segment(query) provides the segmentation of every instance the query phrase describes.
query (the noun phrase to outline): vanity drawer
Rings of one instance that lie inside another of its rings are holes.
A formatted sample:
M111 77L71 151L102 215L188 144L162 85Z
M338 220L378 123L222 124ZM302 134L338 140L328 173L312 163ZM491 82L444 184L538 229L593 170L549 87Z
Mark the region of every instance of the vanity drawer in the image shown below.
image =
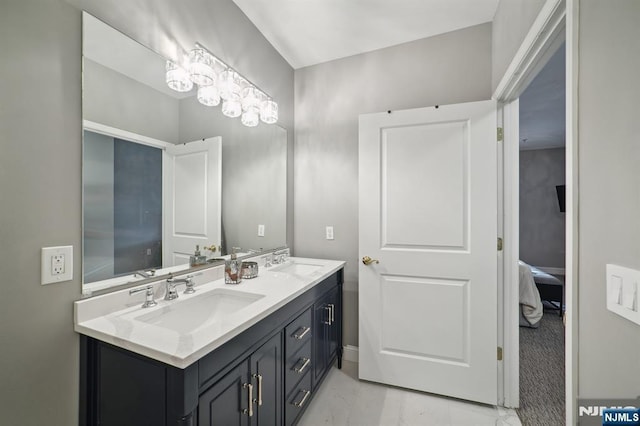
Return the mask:
M312 374L307 372L297 386L287 397L285 409L285 424L290 425L295 424L301 414L310 402L312 396L311 391L311 382Z
M289 394L308 370L312 370L313 364L311 357L311 342L309 339L298 352L286 358L285 367L285 394Z
M313 330L311 329L312 325L312 307L310 307L288 325L285 330L285 354L287 359L295 353L306 343L311 341Z

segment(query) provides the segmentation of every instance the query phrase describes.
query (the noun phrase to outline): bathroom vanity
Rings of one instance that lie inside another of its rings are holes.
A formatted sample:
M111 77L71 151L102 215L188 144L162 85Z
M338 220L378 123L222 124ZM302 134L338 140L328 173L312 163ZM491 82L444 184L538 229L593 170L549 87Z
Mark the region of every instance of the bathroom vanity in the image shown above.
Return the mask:
M194 277L196 294L184 294L181 287L178 300L163 301L164 281L152 284L157 306L143 309L144 292L130 297L127 290L75 302L75 330L81 334L81 378L80 425L181 425L289 425L296 424L334 362L341 368L342 346L342 291L344 262L313 259L292 258L284 264L261 269L258 278L247 280L236 286L225 285L217 267L207 270L202 276Z

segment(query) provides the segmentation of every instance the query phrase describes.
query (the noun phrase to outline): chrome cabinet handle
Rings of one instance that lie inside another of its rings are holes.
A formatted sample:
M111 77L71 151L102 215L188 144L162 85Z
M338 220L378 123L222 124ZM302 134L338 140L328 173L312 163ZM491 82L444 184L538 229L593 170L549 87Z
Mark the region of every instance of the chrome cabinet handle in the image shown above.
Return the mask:
M299 374L302 374L309 364L310 364L311 360L310 358L302 358L298 361L303 361L303 364L299 367L294 367L294 371Z
M329 304L330 310L330 324L333 324L335 321L335 305L333 304Z
M312 329L309 327L301 327L293 336L295 339L300 340L304 338L304 336ZM301 328L303 330L300 334L299 332Z
M250 417L254 416L253 415L253 385L248 383L244 383L242 388L248 389L248 408L243 410L243 414L247 414Z
M262 406L263 403L262 398L262 379L263 379L262 375L258 374L254 374L253 377L257 379L258 387L257 395L257 399L253 401L258 404L258 406Z
M311 392L310 390L306 390L302 389L301 392L304 392L304 395L302 399L298 402L293 402L292 404L298 408L301 408L304 404L308 398L310 396Z
M324 309L327 310L327 320L323 322L328 325L331 325L331 307L328 305L324 306Z

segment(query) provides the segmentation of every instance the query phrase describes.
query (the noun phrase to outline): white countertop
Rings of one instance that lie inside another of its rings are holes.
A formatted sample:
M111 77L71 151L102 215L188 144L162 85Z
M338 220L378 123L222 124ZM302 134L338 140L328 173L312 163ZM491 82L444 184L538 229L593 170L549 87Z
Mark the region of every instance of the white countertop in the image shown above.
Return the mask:
M203 274L194 278L196 293L183 295L184 285L178 286L179 299L169 301L163 300L165 288L164 280L153 283L157 307L142 308L145 297L143 292L130 296L127 289L74 302L74 328L76 332L86 335L179 368L185 368L274 312L343 267L345 262L332 260L297 258L289 258L286 264L259 268L259 277L252 279L244 279L239 285L228 285L224 283L222 265L204 270ZM257 299L247 306L214 321L204 321L195 327L178 331L143 321L139 318L157 312L157 318L169 309L173 309L186 302L193 306L196 298L222 291L231 294L235 291ZM301 275L277 270L294 263L305 265L317 265L317 270Z

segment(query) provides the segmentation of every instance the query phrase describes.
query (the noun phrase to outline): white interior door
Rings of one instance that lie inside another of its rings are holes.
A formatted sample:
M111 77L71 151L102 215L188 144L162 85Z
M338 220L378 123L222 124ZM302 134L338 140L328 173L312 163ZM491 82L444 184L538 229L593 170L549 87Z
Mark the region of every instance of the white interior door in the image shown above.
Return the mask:
M184 144L169 146L166 150L164 174L165 222L165 234L163 252L163 267L188 263L190 255L194 253L195 248L198 244L203 254L209 254L204 252L203 247L213 245L219 246L221 239L221 137L216 137Z
M359 257L369 256L380 263L359 264L359 374L362 379L491 404L497 404L497 224L496 105L493 100L365 115L360 116L359 152Z

